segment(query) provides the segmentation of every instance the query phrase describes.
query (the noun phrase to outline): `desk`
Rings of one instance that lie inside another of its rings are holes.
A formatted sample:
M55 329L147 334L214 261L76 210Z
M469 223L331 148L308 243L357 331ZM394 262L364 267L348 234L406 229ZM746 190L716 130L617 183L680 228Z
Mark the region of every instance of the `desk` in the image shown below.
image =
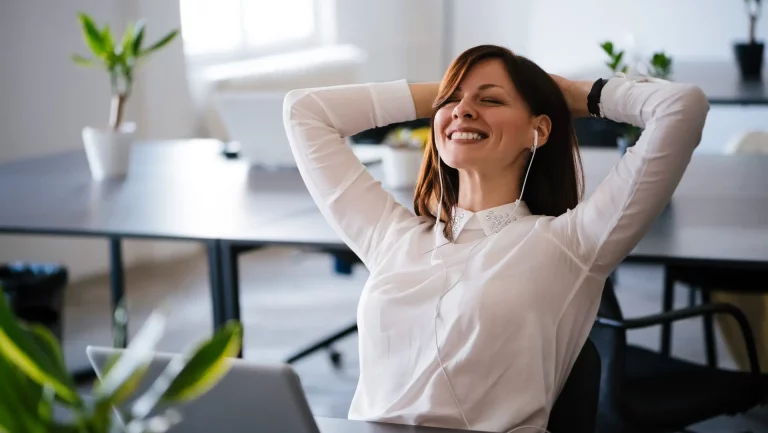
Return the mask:
M699 86L706 95L711 104L750 105L768 105L768 67L764 72L764 81L752 81L746 82L741 79L735 59L732 61L687 61L673 62L673 70L671 80L693 84ZM599 77L610 77L610 71L605 67L599 67L591 70L577 72L573 74L565 74L567 78L576 79L595 79Z
M440 428L414 426L385 423L375 423L350 420L319 417L315 417L321 433L473 433L469 430L444 429ZM521 428L521 432L525 430Z
M252 169L246 162L226 159L220 155L221 143L214 140L186 140L138 144L132 151L130 168L127 178L95 182L91 180L86 158L82 150L0 164L0 233L100 237L109 240L112 302L114 309L123 297L124 282L121 245L121 239L132 238L195 241L206 245L209 262L214 326L220 326L225 319L221 279L223 264L219 239L233 236L306 209L312 205L310 197L295 169L269 171ZM123 339L117 346L126 346Z
M716 264L726 266L768 268L768 160L768 156L714 155L695 155L674 196L670 205L660 216L647 234L630 254L626 260L666 264ZM331 251L350 251L313 205L305 211L261 225L232 237L222 239L222 246L227 252L231 271L224 279L224 292L229 293L227 311L235 318L239 318L237 269L236 251L255 245L284 245L310 247ZM616 149L583 148L582 152L587 196L601 182L620 158ZM411 209L413 190L394 191L395 199Z

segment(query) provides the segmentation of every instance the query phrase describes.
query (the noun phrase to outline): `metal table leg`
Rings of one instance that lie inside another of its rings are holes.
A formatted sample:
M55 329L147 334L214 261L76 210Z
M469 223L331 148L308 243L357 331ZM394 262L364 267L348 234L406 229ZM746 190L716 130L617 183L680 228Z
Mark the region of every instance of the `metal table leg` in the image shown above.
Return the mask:
M239 278L239 270L238 261L239 253L247 249L235 245L231 242L221 241L219 246L220 248L222 279L222 294L225 306L224 311L226 316L226 320L234 320L241 321ZM242 358L243 354L243 348L241 347L238 357Z
M111 303L112 310L113 338L114 346L118 348L125 348L127 344L128 327L127 329L128 317L127 310L125 306L124 289L124 275L121 244L121 238L112 236L109 241L110 275Z
M223 282L221 252L221 240L210 240L206 243L209 266L210 285L212 306L212 313L214 329L219 329L225 322L227 318L226 311L225 298L223 294Z
M239 285L239 272L238 259L241 249L229 242L222 241L220 245L221 251L222 277L222 291L224 298L226 316L227 320L241 320L241 315L239 295L240 294Z

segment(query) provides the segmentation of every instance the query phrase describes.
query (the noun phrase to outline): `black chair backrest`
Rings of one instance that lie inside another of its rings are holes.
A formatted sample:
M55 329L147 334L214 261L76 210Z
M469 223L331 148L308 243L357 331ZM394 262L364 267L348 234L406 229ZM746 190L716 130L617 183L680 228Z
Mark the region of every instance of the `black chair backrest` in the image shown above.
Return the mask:
M547 429L552 433L591 433L595 432L600 388L601 368L601 359L596 347L589 338L582 348L576 360L560 394L557 399L550 414Z

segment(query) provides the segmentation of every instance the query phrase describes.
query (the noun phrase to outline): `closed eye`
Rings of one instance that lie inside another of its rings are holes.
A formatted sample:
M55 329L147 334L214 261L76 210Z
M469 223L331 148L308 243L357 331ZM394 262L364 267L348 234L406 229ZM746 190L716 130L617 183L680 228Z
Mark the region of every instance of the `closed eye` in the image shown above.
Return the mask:
M495 99L490 98L487 98L483 99L483 102L495 104L501 104L501 102Z

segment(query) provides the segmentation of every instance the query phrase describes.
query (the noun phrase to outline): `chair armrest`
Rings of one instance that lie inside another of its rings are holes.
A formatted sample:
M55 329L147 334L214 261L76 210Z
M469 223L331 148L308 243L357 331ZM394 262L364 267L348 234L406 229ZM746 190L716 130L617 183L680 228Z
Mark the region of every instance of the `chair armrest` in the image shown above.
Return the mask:
M663 324L700 316L711 316L715 314L727 314L731 316L737 321L746 345L751 373L759 377L761 373L753 333L745 315L740 309L731 304L723 303L711 303L703 305L635 318L618 320L601 317L596 317L596 323L608 327L626 330L642 328Z

